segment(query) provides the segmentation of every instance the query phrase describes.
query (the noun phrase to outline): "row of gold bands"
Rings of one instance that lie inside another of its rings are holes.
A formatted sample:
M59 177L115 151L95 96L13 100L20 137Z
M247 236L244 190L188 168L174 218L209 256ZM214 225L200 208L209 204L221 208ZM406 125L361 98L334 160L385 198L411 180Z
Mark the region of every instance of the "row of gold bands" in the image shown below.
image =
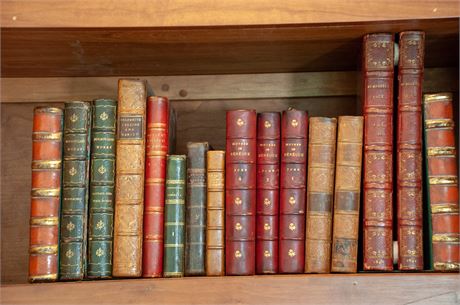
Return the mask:
M58 252L58 245L51 245L47 246L40 246L30 247L29 252L31 254L57 254Z
M435 176L433 177L429 177L429 184L431 185L435 185L452 184L457 184L458 179L457 176Z
M365 108L364 110L367 114L372 113L387 114L391 114L392 112L392 108L383 108L371 107L367 107L369 108Z
M427 147L427 152L428 156L450 156L454 157L456 153L456 151L455 147L429 147L428 149Z
M60 169L62 164L61 160L34 160L36 161L32 161L32 169Z
M426 119L425 122L425 127L426 129L441 128L452 128L454 125L454 121L451 119Z
M48 113L63 114L63 110L61 108L53 107L44 106L41 106L37 107L33 110L37 113Z
M51 189L39 188L41 189L32 189L31 193L31 197L59 197L61 192L61 188Z
M459 234L453 234L455 235L449 234L433 234L432 237L432 241L435 242L442 242L457 243L460 241L460 237Z
M57 274L47 274L45 275L29 276L29 280L32 282L45 281L57 280Z
M458 204L435 204L431 205L431 212L432 214L445 213L459 213L459 208Z
M460 267L460 263L454 262L435 262L434 265L435 270L452 271L459 271Z
M33 132L32 139L35 140L39 141L42 140L61 140L62 138L62 132Z
M147 126L149 128L166 128L167 126L167 124L165 123L148 123Z
M437 101L452 100L452 93L448 92L446 93L427 94L424 95L424 103L436 102Z
M58 225L59 222L59 218L57 217L42 217L38 218L32 217L30 220L30 225L50 226Z

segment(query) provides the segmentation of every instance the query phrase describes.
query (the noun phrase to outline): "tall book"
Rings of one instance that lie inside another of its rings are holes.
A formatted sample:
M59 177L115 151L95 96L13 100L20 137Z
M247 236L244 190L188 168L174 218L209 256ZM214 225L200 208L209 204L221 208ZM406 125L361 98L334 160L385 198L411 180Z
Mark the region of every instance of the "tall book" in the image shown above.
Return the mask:
M144 204L144 183L146 104L146 83L140 80L128 79L120 79L118 85L118 106L117 113L118 119L117 128L115 194L115 211L113 257L113 268L112 272L114 277L139 277L142 273L143 214Z
M164 251L164 262L163 273L164 277L180 277L184 276L185 217L186 175L186 155L169 155L167 159L166 192L165 208Z
M431 225L428 233L431 238L431 268L437 271L459 272L460 266L460 237L458 173L458 167L452 99L452 93L424 94L424 131L426 168L428 189L427 208L431 217Z
M60 263L59 280L80 280L84 278L86 272L87 252L87 227L88 201L90 142L91 110L91 103L77 101L65 103L63 153L63 188L61 218L60 241Z
M363 216L363 270L384 271L393 271L393 152L393 92L394 62L394 41L393 34L382 34L367 34L363 40L363 110L364 118L364 141Z
M185 272L185 276L205 275L206 233L206 202L207 198L206 183L206 159L209 146L208 142L189 142L187 145L187 182L186 205L186 215Z
M338 121L337 152L336 157L335 180L333 223L333 229L331 263L331 272L353 273L357 273L357 259L358 247L361 180L361 178L363 134L363 116L339 116Z
M424 61L424 32L409 31L399 33L400 55L398 77L399 90L398 101L397 164L396 174L397 180L397 190L398 248L398 270L423 270L423 218L422 207L423 203L422 196L422 88Z
M116 102L109 99L98 99L93 102L92 121L92 129L90 184L88 242L88 265L87 274L88 278L106 278L111 277L112 273L113 220L114 206L115 158Z
M57 281L58 275L59 217L61 201L61 183L62 149L63 113L62 109L51 107L36 107L34 111L32 141L32 179L30 219L29 268L29 282Z
M211 276L221 276L225 275L225 230L224 226L225 222L225 151L216 150L207 152L207 197L206 252L206 275Z
M255 242L256 188L256 114L255 110L233 110L226 113L226 177L225 181L226 185L226 275L251 275L255 274Z
M305 199L306 187L307 133L308 135L308 114L304 111L292 109L283 112L281 128L281 157L280 180L280 204L279 237L279 273L303 273L305 262L305 211L306 203Z
M278 273L278 249L279 197L279 178L280 156L280 114L277 112L266 112L258 114L257 131L257 202L256 207L257 211L256 228L256 274L273 274Z

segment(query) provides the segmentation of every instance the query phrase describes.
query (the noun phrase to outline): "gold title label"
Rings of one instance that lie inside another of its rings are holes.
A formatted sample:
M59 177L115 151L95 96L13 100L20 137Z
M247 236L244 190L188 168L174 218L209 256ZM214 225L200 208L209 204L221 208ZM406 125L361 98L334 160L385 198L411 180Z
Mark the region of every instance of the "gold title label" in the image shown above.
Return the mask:
M443 213L459 213L459 209L458 205L454 204L434 204L436 205L431 205L431 212L432 214Z
M33 136L33 140L55 140L57 141L62 139L62 132L34 132L32 138Z
M428 156L448 156L450 155L455 156L456 151L455 147L429 147L428 149L427 147L427 152Z
M437 94L425 94L424 97L424 103L437 102L437 101L452 100L452 94L450 93L439 93Z
M42 246L30 247L29 252L29 253L34 254L57 254L58 252L58 245L51 245L49 246Z
M429 183L430 185L449 184L456 184L457 182L457 177L455 176L439 176L437 177L429 177Z
M32 161L32 168L35 169L60 169L61 167L61 163L63 163L59 160L50 160L42 161L34 160L36 161Z
M459 235L440 234L433 234L432 237L432 241L435 242L441 242L458 243L460 240Z
M58 189L32 189L31 194L32 197L56 197L60 196L60 188L56 188Z
M58 224L59 222L59 218L57 217L46 217L44 218L31 218L30 221L30 225L34 225L49 226L53 226Z
M436 128L450 128L454 126L454 121L451 119L426 119L425 122L425 128L429 129Z

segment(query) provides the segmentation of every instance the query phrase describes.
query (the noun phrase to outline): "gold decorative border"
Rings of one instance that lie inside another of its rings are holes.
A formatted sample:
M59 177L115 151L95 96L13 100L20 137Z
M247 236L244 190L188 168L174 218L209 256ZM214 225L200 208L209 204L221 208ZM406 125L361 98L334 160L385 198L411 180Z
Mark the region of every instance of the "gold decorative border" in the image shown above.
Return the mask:
M59 221L59 218L57 217L45 217L43 218L31 218L30 221L30 225L36 225L47 226L51 226L58 225Z
M34 160L36 161L32 161L32 168L35 169L60 169L61 167L61 160Z
M451 119L426 119L424 124L426 129L441 128L450 128L455 126L454 121Z

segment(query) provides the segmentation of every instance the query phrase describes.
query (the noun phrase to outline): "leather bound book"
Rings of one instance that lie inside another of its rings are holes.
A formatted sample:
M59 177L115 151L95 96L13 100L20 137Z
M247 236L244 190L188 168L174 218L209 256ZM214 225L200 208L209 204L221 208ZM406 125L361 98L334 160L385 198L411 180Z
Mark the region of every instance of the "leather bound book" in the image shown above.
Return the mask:
M165 204L164 253L164 258L163 277L180 277L184 276L184 269L185 215L186 177L186 155L171 155L167 157L167 164Z
M397 184L398 252L398 270L423 270L423 239L422 182L422 88L424 61L424 33L415 31L400 32L399 37L400 55L398 81L399 86L398 107L397 156L396 170Z
M99 99L94 101L92 115L92 131L90 184L89 211L88 246L88 261L87 278L111 278L112 270L113 221L114 200L115 157L116 102L108 99Z
M336 142L337 119L333 118L317 117L311 117L309 124L308 171L307 199L306 234L305 273L329 273L331 264L332 215L333 207Z
M364 127L363 209L364 213L363 218L363 266L364 270L383 271L389 271L393 270L393 189L393 93L394 39L392 34L369 34L364 37L363 44L363 103Z
M89 168L91 112L91 104L86 102L65 102L63 153L63 188L61 218L60 241L60 265L59 280L80 280L84 278L86 272L87 246L87 231Z
M273 274L278 273L278 246L279 200L279 178L280 156L280 114L277 112L266 112L258 114L257 131L257 202L256 207L257 211L256 228L256 274Z
M170 147L170 113L169 101L166 97L150 96L147 101L146 159L144 201L143 262L143 277L161 277L163 273L163 238L164 222L165 192L166 162L166 157Z
M279 273L303 273L305 262L305 209L306 171L307 145L308 121L308 116L306 112L300 110L290 109L283 112L281 128L281 156L280 179L279 254Z
M424 94L424 122L425 154L428 190L428 209L431 215L431 246L432 255L431 268L437 271L459 272L460 266L460 234L458 174L458 167L452 99L452 93Z
M35 107L34 112L32 142L32 183L30 217L29 273L29 282L36 282L56 281L58 277L58 255L59 233L59 218L61 195L62 142L63 120L63 112L60 108L48 107Z
M359 229L359 222L361 179L362 153L363 137L363 116L340 116L338 120L337 152L336 157L335 184L332 249L331 260L331 272L357 273L357 260Z
M115 203L114 239L113 252L113 277L141 277L142 271L143 212L144 206L144 181L146 101L146 83L140 80L128 79L120 79L118 85L118 110L116 156Z
M227 111L226 120L226 176L225 180L226 186L226 219L225 223L226 227L225 231L226 235L226 275L251 275L255 274L255 242L256 188L256 110L233 110Z
M206 166L206 158L209 145L207 142L189 142L187 145L187 183L186 206L186 226L185 259L185 276L205 275L206 233Z
M217 151L207 151L207 198L206 253L206 275L211 276L221 276L225 275L225 233L224 229L225 217L225 151Z

